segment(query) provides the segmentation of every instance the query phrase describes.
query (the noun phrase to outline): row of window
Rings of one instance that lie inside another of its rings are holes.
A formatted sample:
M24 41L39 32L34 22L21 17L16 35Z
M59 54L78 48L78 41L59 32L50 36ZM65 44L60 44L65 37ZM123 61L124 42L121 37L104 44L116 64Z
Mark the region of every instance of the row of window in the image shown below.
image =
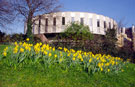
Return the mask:
M62 17L62 25L65 25L65 17ZM53 26L56 26L56 18L53 18ZM80 18L80 24L84 24L84 18ZM100 27L100 21L101 20L97 19L97 27ZM48 26L48 18L46 18L45 21L45 26ZM90 20L88 21L90 21L89 25L92 26L93 26L92 19L91 17ZM103 23L104 24L104 28L107 28L107 24L105 20ZM73 16L71 19L71 22L74 22L75 21ZM111 28L111 23L109 21L109 28ZM39 23L40 23L40 22L39 21Z

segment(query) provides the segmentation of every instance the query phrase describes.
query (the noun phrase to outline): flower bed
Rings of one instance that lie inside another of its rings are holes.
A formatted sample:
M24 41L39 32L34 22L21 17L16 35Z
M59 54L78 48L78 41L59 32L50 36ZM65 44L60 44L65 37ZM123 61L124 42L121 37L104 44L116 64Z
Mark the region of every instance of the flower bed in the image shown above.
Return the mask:
M73 68L74 68L80 71L84 70L88 72L88 73L103 72L107 73L112 72L119 73L117 72L122 72L124 71L123 68L125 66L126 62L122 62L124 61L120 58L118 57L113 57L109 55L107 55L95 54L95 55L91 52L84 52L80 50L76 51L73 49L69 49L60 47L59 46L57 51L55 47L52 47L47 44L38 43L34 45L26 42L18 42L20 43L15 42L14 45L16 46L12 47L6 47L3 52L3 56L0 58L3 63L8 65L9 66L13 66L14 68L18 67L22 67L26 65L39 65L47 69L48 68L49 68L53 65L57 65L63 69L63 70L67 70ZM29 41L29 39L26 40Z

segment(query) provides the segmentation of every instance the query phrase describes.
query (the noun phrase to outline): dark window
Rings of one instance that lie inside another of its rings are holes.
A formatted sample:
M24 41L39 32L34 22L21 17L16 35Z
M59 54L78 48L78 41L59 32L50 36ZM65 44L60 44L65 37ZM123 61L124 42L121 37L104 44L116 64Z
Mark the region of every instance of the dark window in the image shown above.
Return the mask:
M33 25L33 33L34 35L35 26L35 22Z
M46 18L45 21L45 26L48 26L48 18Z
M48 32L48 18L46 18L45 21L45 32Z
M97 20L97 27L100 27L100 20Z
M80 22L83 26L84 22L84 19L82 18L81 17Z
M109 21L109 29L111 29L111 23Z
M53 21L53 25L56 26L56 18L54 18Z
M106 21L104 21L104 28L106 28Z
M121 30L120 28L122 34L123 30L121 27Z
M41 16L39 16L39 26L38 33L40 33L41 21Z
M65 17L62 17L62 25L65 25Z

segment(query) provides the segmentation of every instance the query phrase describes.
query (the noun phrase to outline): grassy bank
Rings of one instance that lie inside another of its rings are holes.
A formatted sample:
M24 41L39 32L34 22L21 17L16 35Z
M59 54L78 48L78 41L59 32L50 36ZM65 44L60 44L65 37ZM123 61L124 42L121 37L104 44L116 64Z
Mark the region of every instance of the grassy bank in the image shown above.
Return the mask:
M54 68L48 71L44 70L45 69L31 67L19 68L15 70L10 67L7 67L0 65L0 87L135 87L135 65L133 64L129 64L128 68L125 69L125 71L118 74L111 73L107 74L103 73L96 73L92 75L88 75L86 72L80 72L73 70L68 71L70 72L65 72L58 68L59 67L54 67Z
M6 46L9 46L7 45L0 45L0 52L2 52Z
M49 67L46 68L46 65L43 64L41 67L40 61L41 62L47 63L43 60L37 60L36 62L32 62L32 61L30 58L29 61L26 57L24 62L20 62L20 63L19 67L17 62L16 64L16 61L13 62L7 61L12 55L11 54L10 55L11 51L6 52L8 53L8 56L1 60L0 63L0 87L135 87L135 64L128 63L128 64L122 67L122 70L124 71L120 71L117 73L113 72L116 70L111 68L116 68L115 67L112 67L112 65L109 67L108 68L112 69L112 71L106 73L105 71L98 71L98 70L92 74L85 70L83 70L84 66L83 60L84 61L86 61L84 57L85 57L84 54L79 54L82 55L83 61L81 60L76 58L76 60L73 60L73 58L67 58L66 54L64 52L62 57L64 58L63 61L66 60L63 63L59 62L59 60L54 63L53 63L57 58L58 57L54 58L55 57L54 55L60 56L58 50L52 51L53 49L49 47L44 53L47 51L49 51L49 53L52 53L52 58L51 56L50 58L54 59L49 66ZM92 63L96 63L100 61L102 60L93 60L99 57L97 56L99 55L93 55L92 59ZM71 61L68 63L74 64L74 61L76 61L76 66L75 64L73 68L72 66L69 67L66 61ZM43 59L44 56L45 57L49 57L44 55L40 53L41 57L38 59ZM9 66L11 62L13 65L15 62L17 67ZM7 46L3 45L0 47L1 51ZM96 67L89 70L94 70L94 69L99 66L93 66ZM34 54L34 56L37 56L36 59L38 57L37 54ZM88 63L92 66L94 64ZM21 57L21 53L17 53L20 55ZM27 50L26 52L24 51L27 55ZM118 64L121 66L122 66L122 64ZM19 57L14 56L17 58ZM11 57L11 58L15 58L13 57ZM88 60L89 62L91 61L89 60ZM67 67L67 65L68 66L68 70ZM118 67L116 66L118 68L120 67Z

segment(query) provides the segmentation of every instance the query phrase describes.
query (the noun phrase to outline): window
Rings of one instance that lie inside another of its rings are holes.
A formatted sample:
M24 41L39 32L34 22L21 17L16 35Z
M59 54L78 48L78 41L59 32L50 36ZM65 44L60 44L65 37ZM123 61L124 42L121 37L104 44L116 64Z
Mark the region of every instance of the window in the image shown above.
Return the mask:
M97 23L97 27L100 27L100 20L98 18Z
M41 22L41 16L39 16L39 24L38 28L39 26L38 33L40 34Z
M53 18L53 26L56 26L56 18Z
M65 25L65 17L62 17L62 25Z
M35 22L33 25L33 35L35 32L34 33L35 28Z
M48 32L48 18L46 18L45 21L45 32Z
M90 23L89 21L91 27L92 25L92 18L90 18Z
M72 24L74 21L74 17L71 18Z
M111 29L111 23L109 21L109 29Z
M82 18L81 17L80 22L83 26L84 22L84 19Z
M45 26L48 26L48 18L46 18L45 21Z
M121 33L123 33L123 29L121 27Z
M106 21L104 21L104 28L106 28Z

